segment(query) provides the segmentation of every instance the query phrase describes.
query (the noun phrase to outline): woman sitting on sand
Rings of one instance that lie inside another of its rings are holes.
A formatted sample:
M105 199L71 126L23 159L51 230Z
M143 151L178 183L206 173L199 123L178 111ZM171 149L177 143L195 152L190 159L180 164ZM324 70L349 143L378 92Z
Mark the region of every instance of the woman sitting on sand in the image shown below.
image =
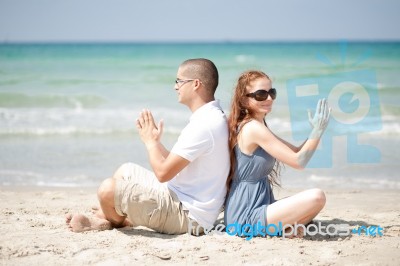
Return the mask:
M247 71L240 76L237 83L231 105L229 120L229 127L230 131L229 144L231 155L231 170L227 182L229 190L225 206L225 224L230 232L229 224L257 226L261 225L268 229L266 232L274 235L278 233L279 228L267 226L273 224L277 226L280 222L285 230L285 225L308 224L321 211L325 204L325 193L319 189L310 189L286 198L276 201L272 191L271 185L278 185L277 178L279 174L279 162L283 163L297 169L303 169L311 158L328 123L330 114L330 110L325 99L319 100L314 118L309 112L309 119L313 128L309 137L299 148L276 136L268 127L264 119L271 110L276 94L269 77L261 71ZM244 232L240 230L236 232L240 235ZM303 232L297 232L300 237Z

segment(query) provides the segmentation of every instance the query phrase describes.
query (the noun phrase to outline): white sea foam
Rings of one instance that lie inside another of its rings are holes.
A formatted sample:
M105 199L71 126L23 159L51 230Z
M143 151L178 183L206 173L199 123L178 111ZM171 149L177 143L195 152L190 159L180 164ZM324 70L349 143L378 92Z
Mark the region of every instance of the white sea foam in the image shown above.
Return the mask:
M235 56L235 61L238 63L246 63L253 62L255 59L256 58L252 55L240 54Z
M34 135L38 136L53 135L93 134L95 135L116 134L127 133L136 131L135 121L141 110L129 109L83 109L79 108L75 109L14 109L0 108L0 135ZM166 122L165 133L175 134L180 131L187 122L189 115L186 115L172 109L159 108L152 112L155 117L162 118Z

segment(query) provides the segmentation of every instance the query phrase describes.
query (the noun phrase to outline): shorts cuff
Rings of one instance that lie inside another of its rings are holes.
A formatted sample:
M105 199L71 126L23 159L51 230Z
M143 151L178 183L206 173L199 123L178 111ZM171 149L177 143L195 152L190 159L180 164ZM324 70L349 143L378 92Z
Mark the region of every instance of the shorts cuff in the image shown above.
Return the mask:
M114 207L117 214L121 216L127 216L122 212L121 207L121 197L122 193L121 192L122 182L124 182L124 181L120 179L116 179L115 185L114 196Z

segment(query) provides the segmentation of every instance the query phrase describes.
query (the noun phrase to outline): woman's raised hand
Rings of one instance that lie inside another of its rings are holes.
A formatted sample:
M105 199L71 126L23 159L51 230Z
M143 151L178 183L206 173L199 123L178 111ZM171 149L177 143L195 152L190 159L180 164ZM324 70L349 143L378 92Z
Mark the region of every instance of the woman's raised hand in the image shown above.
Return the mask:
M321 137L329 122L331 108L329 108L327 100L324 98L319 100L316 109L316 111L313 118L310 110L308 110L309 123L310 122L312 129L312 131L310 135L309 139L321 138Z

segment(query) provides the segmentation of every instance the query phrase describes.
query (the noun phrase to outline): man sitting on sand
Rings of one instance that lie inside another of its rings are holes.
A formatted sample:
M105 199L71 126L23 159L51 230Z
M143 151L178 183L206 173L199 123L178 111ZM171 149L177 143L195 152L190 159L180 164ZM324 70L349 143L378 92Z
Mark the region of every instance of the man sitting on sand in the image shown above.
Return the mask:
M102 230L127 226L144 226L159 232L169 234L181 234L187 232L189 220L192 225L197 223L204 228L212 227L223 205L226 193L226 181L229 171L228 128L226 118L218 102L213 96L218 85L218 71L212 61L205 59L189 59L181 64L178 70L175 88L178 94L179 102L189 107L192 112L189 123L182 131L177 142L169 152L160 141L163 130L162 120L156 125L151 112L147 110L142 111L136 123L140 136L146 147L153 172L132 163L123 164L115 173L113 177L103 181L98 190L98 197L101 207L94 217L87 217L81 214L68 215L66 219L70 229L75 232L80 232L90 230Z

